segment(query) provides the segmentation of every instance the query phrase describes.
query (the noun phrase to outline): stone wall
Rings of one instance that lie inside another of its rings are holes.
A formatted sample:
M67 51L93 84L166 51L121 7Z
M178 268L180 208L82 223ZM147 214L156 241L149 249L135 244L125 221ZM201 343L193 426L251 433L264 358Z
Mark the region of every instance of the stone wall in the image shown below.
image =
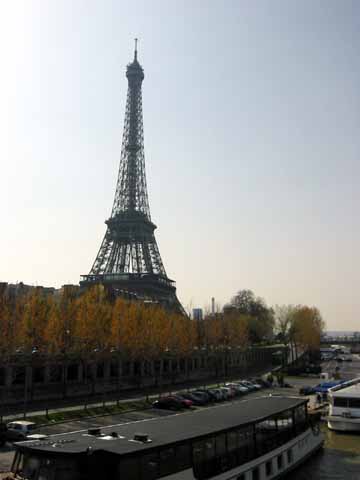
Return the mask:
M101 393L114 393L136 388L143 389L164 385L169 385L204 379L222 380L226 377L247 376L264 369L271 368L274 350L278 351L280 347L254 348L245 351L234 351L214 353L200 352L186 358L180 358L168 356L157 360L130 360L114 354L104 356L97 354L85 359L64 356L60 358L42 356L35 354L30 357L18 356L10 359L0 366L0 406L23 403L30 403L35 400L60 399L77 396L86 397Z

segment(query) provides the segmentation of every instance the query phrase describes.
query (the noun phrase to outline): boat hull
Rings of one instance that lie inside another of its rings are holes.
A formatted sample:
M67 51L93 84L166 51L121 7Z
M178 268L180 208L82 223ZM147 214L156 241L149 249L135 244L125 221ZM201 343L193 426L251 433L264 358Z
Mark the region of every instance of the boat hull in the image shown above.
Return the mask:
M360 418L335 416L329 416L327 420L327 424L329 429L334 431L349 432L360 432Z

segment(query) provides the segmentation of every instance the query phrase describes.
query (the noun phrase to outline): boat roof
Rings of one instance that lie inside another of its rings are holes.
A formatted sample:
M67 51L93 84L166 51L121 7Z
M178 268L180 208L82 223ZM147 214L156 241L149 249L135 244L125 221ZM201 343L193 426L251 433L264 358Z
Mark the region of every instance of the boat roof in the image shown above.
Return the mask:
M343 388L337 389L339 390L330 390L331 394L335 397L343 397L347 398L348 397L355 398L359 397L360 399L360 383L355 383L357 384L348 385L344 384Z
M21 450L25 450L44 455L61 454L79 454L98 451L104 451L118 455L130 454L142 450L155 448L169 444L183 442L195 438L213 434L233 428L250 425L264 420L268 418L307 403L307 399L295 397L266 396L243 401L238 401L230 404L200 409L186 413L176 414L101 428L102 437L89 434L87 430L50 436L46 441L28 441L17 443L16 447ZM140 432L148 435L150 441L145 443L134 440L134 435ZM115 431L118 437L111 435Z

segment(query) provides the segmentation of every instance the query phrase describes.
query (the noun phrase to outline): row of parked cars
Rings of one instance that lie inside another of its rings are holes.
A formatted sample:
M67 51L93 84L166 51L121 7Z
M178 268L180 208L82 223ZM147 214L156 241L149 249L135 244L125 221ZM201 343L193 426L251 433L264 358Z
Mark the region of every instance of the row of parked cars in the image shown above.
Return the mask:
M189 408L195 406L204 406L211 403L221 402L227 400L231 400L236 397L244 395L250 392L271 387L270 383L259 378L260 379L244 380L225 384L225 386L215 388L199 389L189 392L183 392L172 395L164 396L152 403L153 407L158 408L174 410L180 410L184 408Z

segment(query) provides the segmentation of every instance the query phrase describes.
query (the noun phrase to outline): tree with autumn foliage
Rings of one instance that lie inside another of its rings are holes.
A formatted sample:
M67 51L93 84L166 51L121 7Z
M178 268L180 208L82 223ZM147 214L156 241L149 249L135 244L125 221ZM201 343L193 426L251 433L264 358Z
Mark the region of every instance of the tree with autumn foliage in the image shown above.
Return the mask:
M72 286L68 286L61 291L59 299L53 302L45 332L45 337L48 353L57 354L73 352L75 346L74 335L77 318L78 303L77 298L77 290Z
M313 352L320 349L320 338L325 326L324 322L319 311L316 307L311 307L300 305L278 305L274 307L276 322L276 329L279 340L290 347L291 355L291 359L297 358L299 353L303 351Z
M102 285L96 285L87 291L77 299L76 310L76 314L73 331L70 333L72 344L72 350L79 353L90 353L96 351L104 351L108 350L111 344L111 329L112 307L105 290Z
M291 334L297 344L302 346L305 350L312 351L318 350L320 346L320 338L325 326L325 324L319 311L316 307L298 306L293 314L291 330Z
M1 331L0 340L0 355L2 359L7 358L10 354L15 352L16 346L16 322L17 316L8 296L6 295L5 291L0 291L0 333Z
M224 312L230 312L234 311L240 314L247 316L248 320L248 335L251 343L258 343L271 340L273 335L273 331L275 322L273 309L267 306L265 301L260 297L256 297L254 293L250 290L240 290L231 300L231 302L224 307Z
M18 345L22 347L25 353L31 353L35 347L36 348L42 351L46 351L48 346L45 333L54 303L53 296L45 295L41 287L35 288L26 295L19 297L17 306L20 317L17 330L17 335Z

